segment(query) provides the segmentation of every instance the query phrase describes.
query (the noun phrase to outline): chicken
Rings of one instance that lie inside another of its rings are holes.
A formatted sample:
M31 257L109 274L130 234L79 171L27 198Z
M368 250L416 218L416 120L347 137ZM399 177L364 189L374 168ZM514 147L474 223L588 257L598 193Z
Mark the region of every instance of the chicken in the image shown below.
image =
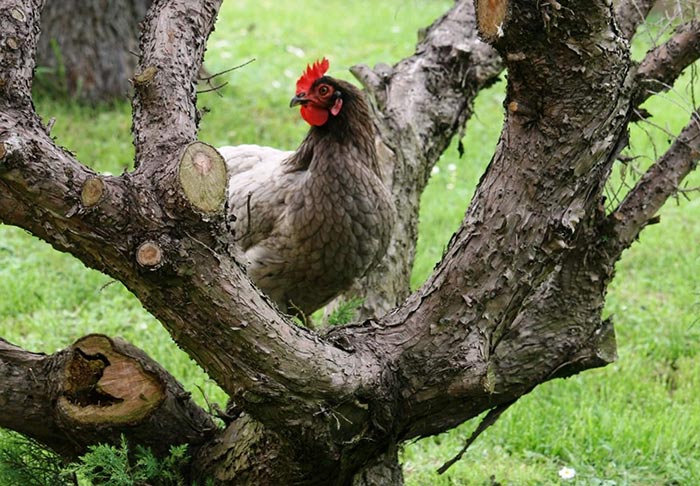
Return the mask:
M375 131L363 93L350 83L327 76L328 62L325 58L308 67L297 82L295 95L291 100L290 107L300 105L301 116L311 127L297 150L292 152L254 145L229 146L220 148L229 172L229 211L236 217L233 226L235 236L245 253L248 274L257 286L276 302L282 311L303 317L322 307L379 262L386 252L394 220L394 208L390 193L382 182L375 144Z

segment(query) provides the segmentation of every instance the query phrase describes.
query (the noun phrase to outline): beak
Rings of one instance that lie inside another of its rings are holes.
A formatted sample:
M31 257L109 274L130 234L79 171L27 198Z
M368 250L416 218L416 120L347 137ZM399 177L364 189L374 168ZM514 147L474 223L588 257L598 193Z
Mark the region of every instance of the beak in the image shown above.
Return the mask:
M293 107L297 105L301 105L305 104L308 100L305 97L305 93L301 93L296 95L290 100L289 108Z

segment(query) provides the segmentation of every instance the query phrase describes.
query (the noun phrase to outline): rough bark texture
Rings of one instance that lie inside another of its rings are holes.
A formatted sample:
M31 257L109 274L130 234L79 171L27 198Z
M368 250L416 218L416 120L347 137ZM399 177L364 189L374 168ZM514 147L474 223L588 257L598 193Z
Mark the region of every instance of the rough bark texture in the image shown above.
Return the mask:
M181 385L160 366L131 344L99 335L91 335L82 338L68 348L48 356L43 354L29 352L0 339L0 402L4 411L0 418L0 426L10 428L33 438L50 447L64 457L74 459L87 451L87 446L101 442L118 443L122 433L132 442L146 445L158 454L166 453L171 445L188 443L195 448L214 436L216 427L210 417L192 401Z
M402 302L409 294L410 274L415 256L420 197L428 181L431 170L454 136L464 128L472 113L473 103L479 91L495 82L503 68L500 58L493 48L479 39L474 12L474 3L470 0L459 0L449 11L430 26L416 48L416 53L393 66L382 64L371 69L363 65L353 67L352 72L364 86L372 101L377 123L379 153L383 160L381 166L387 169L386 180L392 186L398 217L393 239L382 263L369 275L357 284L351 293L364 299L360 311L360 318L382 315Z
M33 109L29 92L41 0L1 0L0 25L6 40L0 47L0 221L19 226L123 282L165 326L179 345L232 397L234 414L226 430L212 435L196 453L195 470L224 484L400 484L395 451L401 441L442 432L489 409L501 410L544 381L607 364L615 358L614 326L600 317L606 290L619 256L698 161L700 139L696 114L678 139L610 217L603 210L602 190L615 159L627 142L627 125L647 87L645 79L677 73L697 54L684 55L693 43L684 41L671 72L660 66L640 75L608 2L601 0L560 2L479 2L476 9L461 1L431 28L414 56L391 68L355 69L375 100L377 123L388 156L393 157L395 195L408 182L403 208L414 216L431 165L469 115L473 95L502 69L491 48L474 40L474 24L490 36L508 71L507 114L497 150L444 257L424 286L387 314L318 334L292 324L254 288L235 258L238 251L215 204L202 207L196 182L181 179L197 129L194 81L220 2L216 0L176 0L156 3L147 16L135 84L134 119L137 170L118 177L98 176L52 142ZM410 264L416 224L408 218L401 223L386 269L389 277L370 279L385 295L367 305L379 314L406 292L404 266ZM15 406L3 425L35 436L57 450L72 440L71 432L51 423L44 430L27 426L37 408ZM3 370L44 359L10 347L0 356ZM28 381L0 388L8 399L17 400L13 386L47 397L51 383ZM105 365L85 350L79 369ZM222 188L221 175L211 174L211 186ZM133 426L146 431L147 420Z
M41 85L51 91L89 102L108 101L126 97L131 88L129 81L138 60L138 42L139 24L143 19L152 0L48 0L43 10L41 24L42 31L37 48L37 63L41 70L39 79Z

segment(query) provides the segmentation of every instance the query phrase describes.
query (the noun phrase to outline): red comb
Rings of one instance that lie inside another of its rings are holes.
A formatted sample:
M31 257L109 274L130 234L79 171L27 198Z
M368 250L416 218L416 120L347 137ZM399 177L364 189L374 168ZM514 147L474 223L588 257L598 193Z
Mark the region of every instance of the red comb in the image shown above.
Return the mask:
M318 60L311 65L307 65L306 69L302 75L298 80L296 84L296 93L306 93L311 87L313 83L327 72L329 67L329 62L325 57L321 60Z

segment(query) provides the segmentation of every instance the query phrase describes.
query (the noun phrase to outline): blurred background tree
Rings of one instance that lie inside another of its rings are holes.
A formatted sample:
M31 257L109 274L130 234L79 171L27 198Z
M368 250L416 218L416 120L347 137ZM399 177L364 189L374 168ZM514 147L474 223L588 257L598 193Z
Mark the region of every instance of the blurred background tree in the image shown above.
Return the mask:
M152 0L48 0L43 9L40 35L37 52L37 88L56 96L65 96L91 104L125 98L130 89L130 79L138 59L138 36L139 26Z

